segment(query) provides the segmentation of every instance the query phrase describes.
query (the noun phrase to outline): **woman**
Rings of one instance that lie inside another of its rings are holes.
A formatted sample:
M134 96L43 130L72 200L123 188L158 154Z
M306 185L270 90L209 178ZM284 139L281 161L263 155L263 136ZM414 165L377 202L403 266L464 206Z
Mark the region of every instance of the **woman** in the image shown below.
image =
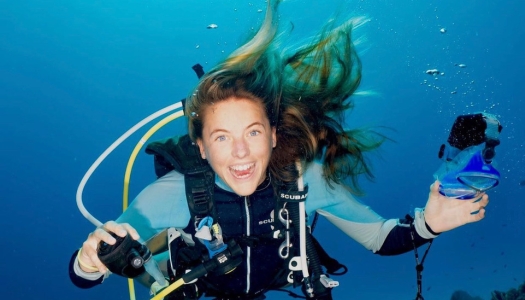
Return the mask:
M241 244L243 255L241 264L228 274L218 275L209 274L195 294L180 291L177 297L196 299L204 293L223 299L255 299L262 296L266 290L285 284L276 279L282 270L282 260L276 252L282 241L270 241L256 245L248 243L249 237L266 235L272 232L277 189L280 185L296 181L301 176L310 188L306 203L306 214L311 217L316 211L365 247L377 254L388 255L404 253L433 239L440 233L483 218L489 197L483 193L473 202L450 199L439 194L437 181L432 186L425 209L416 209L414 220L384 219L355 199L352 194L360 194L358 175L373 177L363 154L380 146L385 137L372 132L361 130L344 131L342 124L344 112L354 106L349 98L358 87L361 77L361 65L351 40L351 30L365 22L361 19L351 20L337 27L330 22L311 44L300 47L291 53L281 53L278 46L276 12L279 1L269 2L266 17L258 33L202 78L194 92L188 97L185 110L189 120L189 135L199 148L201 157L207 161L215 173L214 197L224 236L244 240ZM107 268L97 257L97 245L102 241L112 245L116 240L107 232L112 232L122 237L129 234L132 238L146 240L168 227L185 228L192 224L184 189L184 176L174 170L145 188L116 222L110 221L90 234L79 252L74 253L69 270L76 285L83 287L95 286L108 276ZM332 299L328 293L315 299ZM300 169L295 168L299 161Z

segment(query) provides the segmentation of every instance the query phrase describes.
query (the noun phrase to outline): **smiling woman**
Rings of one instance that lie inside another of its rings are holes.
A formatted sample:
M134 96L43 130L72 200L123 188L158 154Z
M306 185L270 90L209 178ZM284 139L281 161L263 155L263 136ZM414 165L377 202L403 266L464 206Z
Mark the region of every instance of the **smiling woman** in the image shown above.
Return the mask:
M128 236L128 240L154 240L158 233L166 233L155 259L172 285L158 294L154 299L197 299L204 295L218 299L264 299L268 290L301 285L307 299L331 300L331 289L339 284L328 275L341 275L345 267L329 258L313 237L309 228L318 213L368 250L381 255L394 255L410 251L433 240L440 233L483 218L488 199L486 195L467 201L446 198L439 193L439 182L433 183L425 209L418 208L404 219L384 219L354 197L360 190L357 179L361 175L373 177L365 158L366 153L379 147L386 137L362 129L346 130L343 126L345 112L353 107L352 96L361 81L361 64L351 37L353 29L365 23L365 19L351 19L338 25L332 20L307 44L284 51L278 36L277 8L280 1L269 1L264 21L254 37L202 77L199 83L186 100L185 111L188 118L188 134L158 151L155 160L167 167L157 180L142 190L129 207L116 221L109 221L90 234L79 251L75 252L70 261L70 277L77 286L87 288L101 283L110 273L97 252L97 245L118 245L117 239ZM141 280L156 293L161 287L144 273ZM123 262L137 256L131 251L124 256Z

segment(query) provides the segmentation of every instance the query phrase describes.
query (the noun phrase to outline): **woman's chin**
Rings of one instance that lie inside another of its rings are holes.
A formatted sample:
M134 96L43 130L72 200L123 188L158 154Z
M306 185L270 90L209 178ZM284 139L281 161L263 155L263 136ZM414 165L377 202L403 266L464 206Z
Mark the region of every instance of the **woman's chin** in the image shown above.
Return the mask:
M251 176L251 178L247 179L243 179L241 180L237 178L231 178L231 180L228 184L230 187L237 195L242 196L248 196L254 193L254 192L257 188L259 184L258 181L259 181L255 176Z
M252 194L253 194L257 187L257 184L244 183L242 184L235 184L229 187L238 195L241 196L248 196Z

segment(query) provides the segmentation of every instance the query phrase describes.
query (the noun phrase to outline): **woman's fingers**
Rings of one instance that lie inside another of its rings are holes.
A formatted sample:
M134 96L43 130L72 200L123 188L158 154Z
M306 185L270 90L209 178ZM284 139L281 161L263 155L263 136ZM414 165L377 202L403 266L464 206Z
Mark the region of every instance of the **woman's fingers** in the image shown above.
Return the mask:
M96 248L101 241L103 241L108 244L112 245L116 243L116 239L106 230L102 228L97 228L93 233L92 232L88 238L89 239L91 239L94 244Z
M102 241L109 244L114 244L117 240L112 236L105 230L102 228L97 228L94 232L90 233L86 241L83 243L81 255L80 259L81 259L83 263L96 268L99 272L103 273L107 273L107 267L102 263L98 257L97 251L99 243ZM103 225L104 228L107 224L107 223Z
M88 238L83 244L81 251L81 254L79 258L82 262L81 269L83 264L87 265L88 267L92 267L97 268L99 272L104 273L108 270L107 269L98 257L97 252L97 248L99 239L95 237L94 233L91 233ZM94 271L92 270L84 270L85 271Z
M440 182L437 180L435 180L430 186L430 191L429 193L430 195L435 194L433 195L439 194L439 188Z
M137 231L131 226L127 223L123 223L122 226L129 235L135 240L139 240L140 238L140 237Z
M107 232L112 232L121 237L122 237L126 236L127 232L125 228L121 225L123 224L119 224L113 221L110 221L106 223L101 227Z
M480 196L470 203L469 202L470 212L470 216L468 222L468 223L475 222L479 221L485 217L486 209L484 208L488 205L489 201L488 195L484 194L481 194Z
M82 249L81 257L82 261L83 262L92 266L96 268L99 272L104 273L108 272L107 271L107 267L102 263L98 257L97 253L96 246L94 248L92 242L88 240L88 241L84 242Z
M482 199L480 201L480 205L484 207L486 207L487 206L489 202L489 198L488 195L484 194L482 197Z
M113 221L110 221L103 225L103 228L107 231L112 232L121 237L125 237L129 233L133 239L138 240L140 237L138 233L132 226L127 223L122 223L120 224ZM112 244L114 243L109 243Z

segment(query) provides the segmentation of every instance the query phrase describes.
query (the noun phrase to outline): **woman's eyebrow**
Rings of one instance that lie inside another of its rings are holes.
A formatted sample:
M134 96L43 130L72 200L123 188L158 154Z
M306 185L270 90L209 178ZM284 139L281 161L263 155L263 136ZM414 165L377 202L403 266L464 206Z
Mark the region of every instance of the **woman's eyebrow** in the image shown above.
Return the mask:
M260 126L264 127L264 124L260 122L256 121L257 122L254 122L246 127L246 129L251 127L259 125Z
M221 128L217 129L216 129L212 131L209 135L210 137L215 134L218 133L225 132L223 133L228 133L229 131L225 129L219 129Z
M215 134L218 133L229 133L229 131L225 129L219 128L218 129L214 129L209 135L210 137ZM264 128L265 127L264 124L258 121L257 121L255 122L254 122L245 127L245 129L248 129L255 126L260 126Z

